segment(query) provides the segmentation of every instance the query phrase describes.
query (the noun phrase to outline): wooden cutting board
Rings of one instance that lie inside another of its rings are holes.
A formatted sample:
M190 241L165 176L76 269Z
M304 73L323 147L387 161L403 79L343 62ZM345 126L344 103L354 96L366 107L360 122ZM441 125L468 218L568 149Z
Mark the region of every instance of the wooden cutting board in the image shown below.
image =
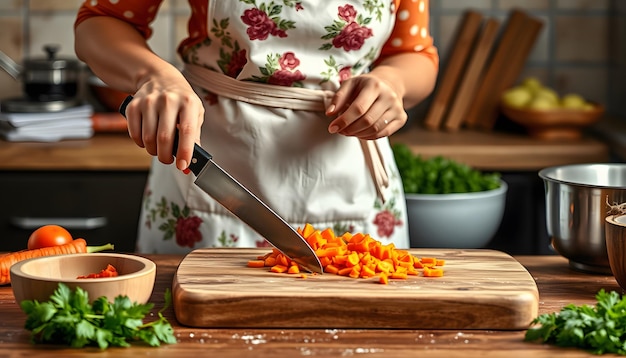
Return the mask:
M246 268L247 261L269 252L270 249L208 248L194 250L182 260L174 277L172 292L174 310L178 321L183 325L210 328L226 327L289 328L376 328L525 330L538 313L538 291L534 280L522 265L509 255L499 251L482 249L411 249L416 257L434 257L446 260L444 276L439 278L412 276L405 280L390 280L389 284L381 284L375 279L356 279L329 274L312 275L302 278L298 275L272 273L266 268Z

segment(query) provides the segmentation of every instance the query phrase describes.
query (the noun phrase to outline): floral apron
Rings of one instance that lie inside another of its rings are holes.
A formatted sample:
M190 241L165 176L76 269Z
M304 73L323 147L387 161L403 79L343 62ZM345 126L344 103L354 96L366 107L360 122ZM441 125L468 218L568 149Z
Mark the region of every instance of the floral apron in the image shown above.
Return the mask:
M328 133L329 119L322 112L275 107L221 95L216 84L187 77L205 103L205 115L200 142L215 161L294 227L303 227L306 222L322 229L329 227L339 234L347 231L368 233L380 241L404 248L409 246L405 201L401 182L387 137L377 140L376 144L389 177L381 199L363 147L358 138ZM215 71L236 79L267 84L267 94L275 96L275 89L298 88L332 92L338 88L340 80L363 73L376 57L392 28L394 17L392 1L283 1L281 5L243 0L208 1L207 20L209 38L186 53L184 61L206 71ZM154 158L149 175L139 225L137 251L143 253L185 253L199 247L264 247L270 244L195 185L193 174L184 174L171 165L164 165Z

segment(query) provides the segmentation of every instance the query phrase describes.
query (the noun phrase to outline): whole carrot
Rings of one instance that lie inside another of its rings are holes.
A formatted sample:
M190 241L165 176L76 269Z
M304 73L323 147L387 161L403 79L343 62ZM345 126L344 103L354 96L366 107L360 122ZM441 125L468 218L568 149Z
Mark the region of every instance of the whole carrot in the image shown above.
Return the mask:
M6 254L0 256L0 285L10 284L10 269L13 264L28 259L38 257L67 254L84 253L88 253L114 249L114 245L110 244L99 246L87 246L86 242L83 238L78 238L67 244L28 250L23 250Z

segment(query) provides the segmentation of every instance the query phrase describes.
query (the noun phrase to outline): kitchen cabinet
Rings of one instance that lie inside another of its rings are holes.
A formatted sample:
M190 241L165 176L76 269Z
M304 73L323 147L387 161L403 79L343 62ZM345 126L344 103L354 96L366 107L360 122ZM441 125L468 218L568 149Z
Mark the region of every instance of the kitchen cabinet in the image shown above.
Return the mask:
M74 237L84 237L91 246L111 243L115 245L115 250L119 252L134 252L142 196L147 174L143 171L5 171L0 173L0 186L3 192L0 208L0 251L17 251L25 248L30 233L39 226L49 223L57 223L69 229Z
M142 197L150 163L151 157L125 134L114 133L108 134L99 133L89 140L71 140L52 143L26 142L15 143L0 141L0 187L2 191L0 210L0 251L12 251L25 248L30 233L46 219L66 223L74 236L86 238L90 246L111 243L118 252L134 252Z

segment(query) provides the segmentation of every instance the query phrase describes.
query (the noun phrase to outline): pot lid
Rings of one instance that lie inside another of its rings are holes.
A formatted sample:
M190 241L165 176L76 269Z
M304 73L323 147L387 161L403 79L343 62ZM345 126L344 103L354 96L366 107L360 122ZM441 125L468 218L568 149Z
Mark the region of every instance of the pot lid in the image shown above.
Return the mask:
M32 58L24 60L24 67L28 70L48 70L55 69L53 70L64 69L77 69L79 66L79 61L75 59L65 58L59 58L56 56L58 51L61 48L57 45L45 45L43 49L48 55L44 58Z
M52 101L34 101L28 98L22 97L18 98L13 98L0 101L0 111L6 113L31 113L54 112L60 111L80 105L81 101L78 99L58 100Z

